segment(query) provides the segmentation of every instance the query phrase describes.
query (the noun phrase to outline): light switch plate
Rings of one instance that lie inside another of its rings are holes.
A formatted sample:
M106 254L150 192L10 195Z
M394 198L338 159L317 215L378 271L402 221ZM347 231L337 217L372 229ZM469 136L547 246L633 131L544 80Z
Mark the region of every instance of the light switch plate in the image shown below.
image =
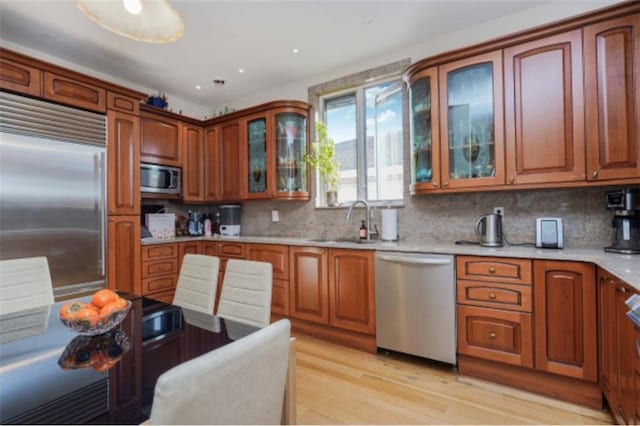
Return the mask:
M271 213L271 218L272 222L279 222L280 220L279 214L279 210L272 210Z

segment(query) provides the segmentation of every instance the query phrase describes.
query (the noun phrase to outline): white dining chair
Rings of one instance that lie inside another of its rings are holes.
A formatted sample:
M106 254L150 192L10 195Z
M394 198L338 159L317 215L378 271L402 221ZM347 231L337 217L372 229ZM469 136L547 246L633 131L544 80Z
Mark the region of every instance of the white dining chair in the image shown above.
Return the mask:
M220 317L241 323L259 327L264 327L270 324L272 288L272 267L270 263L245 260L232 259L227 262L217 313Z
M155 387L150 419L150 424L279 424L283 418L283 408L287 408L285 401L285 386L294 382L287 383L290 347L296 348L290 344L290 321L283 319L234 342L170 369L159 377ZM295 393L295 389L287 389L287 393Z
M13 259L0 261L0 314L8 314L28 309L50 305L54 303L53 288L47 258L42 257Z
M178 279L173 304L188 309L208 314L213 314L217 288L219 266L220 262L218 257L195 254L185 254Z

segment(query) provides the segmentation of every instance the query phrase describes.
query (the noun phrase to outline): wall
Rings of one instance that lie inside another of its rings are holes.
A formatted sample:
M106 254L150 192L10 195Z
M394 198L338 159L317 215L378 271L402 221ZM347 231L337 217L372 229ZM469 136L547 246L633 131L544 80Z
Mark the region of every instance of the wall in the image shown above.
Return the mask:
M426 40L417 40L416 44L388 52L380 52L369 59L348 65L344 67L319 74L284 86L276 87L241 98L227 104L239 109L267 102L274 99L290 99L307 101L307 91L308 87L367 69L376 67L407 58L411 58L412 62L416 62L424 58L491 39L581 14L619 2L620 0L557 0L544 3L539 6L528 9L522 12L491 20L466 29ZM211 117L215 111L224 109L224 105L213 105L209 111Z

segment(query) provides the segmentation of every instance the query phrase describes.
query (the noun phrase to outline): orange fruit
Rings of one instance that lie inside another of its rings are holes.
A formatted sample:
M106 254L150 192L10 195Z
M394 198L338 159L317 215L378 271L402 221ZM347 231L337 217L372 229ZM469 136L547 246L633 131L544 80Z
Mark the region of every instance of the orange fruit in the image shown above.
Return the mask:
M96 325L100 319L100 315L93 309L86 307L81 308L76 314L74 318L75 320L80 321L91 327Z
M125 300L123 299L119 299L106 305L100 309L100 315L103 319L109 316L115 312L123 310L126 305L126 300L123 307L119 300Z
M91 303L99 308L103 307L110 303L114 302L119 296L114 291L107 289L102 289L94 293Z
M79 302L71 302L62 306L59 312L60 317L68 320L76 318L77 313L85 308L86 304Z

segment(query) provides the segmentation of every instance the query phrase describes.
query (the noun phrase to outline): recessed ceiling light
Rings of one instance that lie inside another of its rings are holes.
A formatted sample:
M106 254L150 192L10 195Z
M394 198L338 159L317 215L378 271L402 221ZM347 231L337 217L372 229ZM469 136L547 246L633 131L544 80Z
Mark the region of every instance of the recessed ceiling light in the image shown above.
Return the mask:
M292 51L292 53L296 54L300 52L299 51L297 48L293 48Z
M245 71L245 69L243 68L239 68L238 71L240 73L244 73Z
M200 85L196 85L195 88L197 90L201 90L201 86Z

